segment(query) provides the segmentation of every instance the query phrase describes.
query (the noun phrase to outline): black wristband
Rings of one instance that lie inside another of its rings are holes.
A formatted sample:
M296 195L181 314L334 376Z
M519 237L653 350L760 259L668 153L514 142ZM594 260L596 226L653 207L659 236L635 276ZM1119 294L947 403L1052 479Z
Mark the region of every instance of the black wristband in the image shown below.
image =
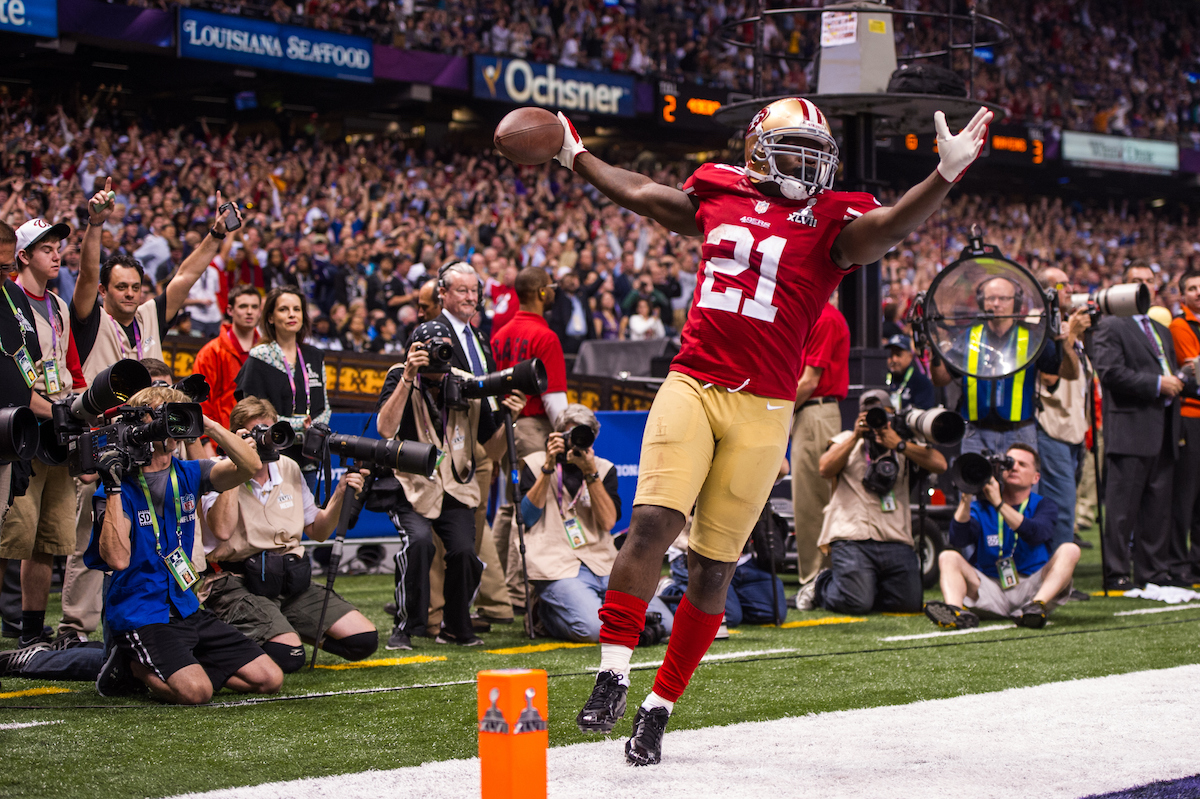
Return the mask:
M588 483L595 482L600 480L600 475L599 471L595 471L585 476L585 481Z
M541 473L545 475L549 475L554 473L555 469L551 466L548 470L544 464L540 469Z
M214 238L218 240L224 240L227 234L218 234L215 230L215 226L210 229L209 234Z

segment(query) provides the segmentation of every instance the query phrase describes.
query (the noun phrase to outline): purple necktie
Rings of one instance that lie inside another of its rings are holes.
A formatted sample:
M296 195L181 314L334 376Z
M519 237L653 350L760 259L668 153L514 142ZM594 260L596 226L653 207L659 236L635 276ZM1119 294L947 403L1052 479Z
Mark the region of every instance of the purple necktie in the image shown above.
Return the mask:
M1148 317L1142 316L1141 323L1145 334L1149 340L1152 348L1157 358L1161 361L1164 356L1153 333Z

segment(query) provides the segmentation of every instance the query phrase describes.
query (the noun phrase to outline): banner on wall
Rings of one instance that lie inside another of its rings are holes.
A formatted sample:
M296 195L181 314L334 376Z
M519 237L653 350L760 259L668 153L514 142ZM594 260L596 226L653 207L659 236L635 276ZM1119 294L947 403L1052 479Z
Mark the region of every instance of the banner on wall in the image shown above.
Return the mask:
M57 0L0 0L0 30L30 35L53 38L58 36Z
M602 411L595 413L602 428L595 447L596 454L613 462L618 476L619 492L622 503L622 515L614 528L615 533L627 529L637 484L638 468L642 436L648 413L632 411ZM348 533L347 539L395 535L395 529L386 515L363 510L355 527ZM339 413L332 416L330 426L334 433L346 435L362 435L364 426L371 415L363 413ZM346 470L335 456L333 467L335 485ZM378 438L372 423L368 428L367 437Z
M1116 136L1065 131L1062 135L1061 152L1062 158L1074 165L1121 171L1155 174L1168 174L1180 170L1180 147L1174 142L1150 140Z
M178 56L328 78L373 83L373 44L369 39L263 21L179 8Z
M473 95L478 98L501 101L521 105L534 105L608 115L633 116L635 112L635 82L632 77L538 63L519 59L479 56L472 56Z

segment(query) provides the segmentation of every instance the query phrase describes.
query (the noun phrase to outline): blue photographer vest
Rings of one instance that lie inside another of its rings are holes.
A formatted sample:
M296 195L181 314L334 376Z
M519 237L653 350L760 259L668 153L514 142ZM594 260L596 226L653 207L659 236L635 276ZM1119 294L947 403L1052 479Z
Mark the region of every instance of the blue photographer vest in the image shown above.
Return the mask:
M963 376L961 412L966 421L978 422L986 419L993 410L1001 420L1013 422L1026 421L1034 417L1037 388L1036 366L1030 366L1003 379L991 380ZM1015 363L1024 362L1029 356L1030 333L1027 327L1014 324L1013 331L1005 336L1004 348L1014 350ZM972 326L968 335L967 367L972 372L978 372L980 353L986 333L984 324Z
M1049 552L1046 544L1030 545L1006 524L1002 524L998 510L988 503L982 503L977 500L971 504L971 514L981 526L982 534L978 542L973 564L981 572L990 577L998 579L996 561L1002 557L1013 557L1018 573L1023 576L1031 574L1042 568L1049 561ZM1044 497L1032 492L1022 513L1026 518L1031 518Z
M170 622L172 605L178 617L185 618L199 610L199 602L193 592L181 589L163 559L181 545L189 557L192 551L201 471L199 462L172 459L178 482L181 517L177 518L174 491L168 481L159 528L161 555L156 547L151 508L136 477L126 476L122 483L121 503L130 524L131 553L128 569L114 571L106 599L106 624L115 632L130 631L149 624L165 624ZM106 571L110 568L99 554L100 523L93 523L92 537L83 559L89 568ZM102 485L94 496L104 498ZM116 497L110 497L106 500L111 504ZM199 571L204 564L196 564Z

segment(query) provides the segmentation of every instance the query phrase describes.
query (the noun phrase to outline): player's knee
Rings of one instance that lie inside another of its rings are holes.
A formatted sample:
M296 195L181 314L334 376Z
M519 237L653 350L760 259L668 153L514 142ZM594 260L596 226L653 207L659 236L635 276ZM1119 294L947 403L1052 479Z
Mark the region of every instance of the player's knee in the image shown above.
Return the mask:
M206 680L190 682L177 686L172 686L175 703L182 705L198 705L207 703L211 700L213 693L213 686Z
M955 569L961 559L961 555L956 550L950 549L946 549L938 554L938 563L940 569Z
M294 673L302 668L306 660L304 647L296 644L296 646L272 641L268 641L260 646L263 650L279 668L283 674Z

